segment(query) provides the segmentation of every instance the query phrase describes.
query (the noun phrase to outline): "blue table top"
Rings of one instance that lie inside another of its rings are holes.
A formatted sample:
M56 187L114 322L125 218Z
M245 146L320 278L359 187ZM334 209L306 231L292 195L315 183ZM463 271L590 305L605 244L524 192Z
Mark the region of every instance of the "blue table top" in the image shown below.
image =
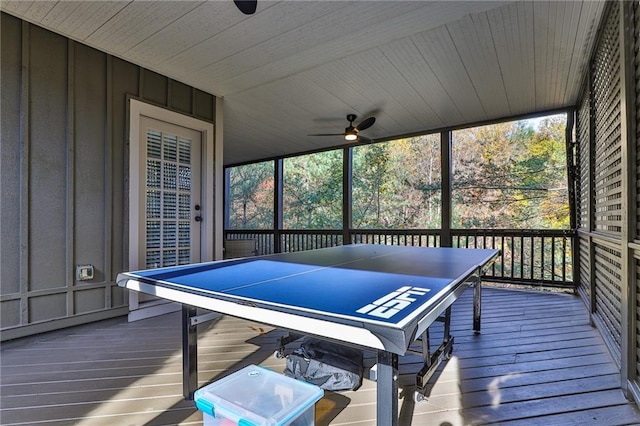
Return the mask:
M297 310L322 315L400 326L441 298L452 287L495 257L497 250L410 247L375 245L349 245L324 249L275 255L140 271L125 274L128 279L136 278L144 282L176 289L182 291L270 306L277 309Z

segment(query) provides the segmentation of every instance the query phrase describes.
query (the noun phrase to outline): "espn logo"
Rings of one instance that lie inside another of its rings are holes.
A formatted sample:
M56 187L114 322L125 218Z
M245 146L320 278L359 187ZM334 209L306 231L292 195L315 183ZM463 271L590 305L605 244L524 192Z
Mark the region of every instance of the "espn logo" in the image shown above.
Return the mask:
M406 286L398 289L357 310L357 313L388 319L417 300L417 299L411 296L424 296L430 289Z

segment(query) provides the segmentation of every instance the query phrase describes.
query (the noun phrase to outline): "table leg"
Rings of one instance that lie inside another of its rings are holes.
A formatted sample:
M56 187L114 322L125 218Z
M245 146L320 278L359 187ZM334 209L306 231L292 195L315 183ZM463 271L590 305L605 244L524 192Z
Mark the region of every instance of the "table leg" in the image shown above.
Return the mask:
M480 271L478 271L478 275L475 280L474 287L474 296L473 329L476 334L480 333L481 325L481 307L482 289L481 284Z
M398 355L385 351L378 351L377 360L377 426L396 426L398 423Z
M182 342L183 364L183 394L186 400L193 400L194 393L198 386L197 357L197 325L192 323L191 318L196 315L196 308L188 305L182 305Z

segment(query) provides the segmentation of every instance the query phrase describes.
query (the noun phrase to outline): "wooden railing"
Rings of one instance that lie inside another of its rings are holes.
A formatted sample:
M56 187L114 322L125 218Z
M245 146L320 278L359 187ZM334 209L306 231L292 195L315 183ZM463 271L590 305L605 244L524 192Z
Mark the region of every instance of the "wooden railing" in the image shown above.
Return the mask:
M362 229L351 230L350 233L352 243L374 244L395 245L434 247L440 246L440 230L418 230Z
M279 232L282 252L292 252L316 249L343 245L343 234L341 230L283 230Z
M225 230L225 240L234 239L252 239L256 241L257 255L266 255L276 253L274 241L275 239L273 230Z
M573 289L573 252L575 237L575 232L568 230L471 230L453 229L451 233L452 247L475 248L491 248L500 250L500 255L494 264L485 272L485 278L493 281L525 285L566 288ZM245 230L226 230L225 239L254 239L257 244L257 253L261 255L282 252L293 252L342 245L345 237L342 230ZM436 229L423 230L353 229L347 233L350 243L440 247L441 231Z
M486 276L493 281L567 288L573 288L573 244L575 240L575 232L567 230L452 230L453 247L476 248L494 248L500 250L500 256L490 269L486 272Z

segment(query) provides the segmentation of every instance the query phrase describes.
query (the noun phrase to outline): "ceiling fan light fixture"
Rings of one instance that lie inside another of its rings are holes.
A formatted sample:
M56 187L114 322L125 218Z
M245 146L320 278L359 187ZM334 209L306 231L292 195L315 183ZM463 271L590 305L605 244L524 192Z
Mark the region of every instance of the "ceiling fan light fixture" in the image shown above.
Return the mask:
M357 140L358 137L356 133L354 132L348 132L350 133L345 133L344 138L345 140L349 141L353 141Z
M375 123L375 117L370 117L364 120L356 126L353 125L354 120L358 117L354 114L347 114L347 121L349 121L349 125L344 129L344 133L334 133L314 134L310 134L307 136L341 136L348 142L359 141L365 143L370 143L373 141L368 138L359 136L359 131L367 129Z

